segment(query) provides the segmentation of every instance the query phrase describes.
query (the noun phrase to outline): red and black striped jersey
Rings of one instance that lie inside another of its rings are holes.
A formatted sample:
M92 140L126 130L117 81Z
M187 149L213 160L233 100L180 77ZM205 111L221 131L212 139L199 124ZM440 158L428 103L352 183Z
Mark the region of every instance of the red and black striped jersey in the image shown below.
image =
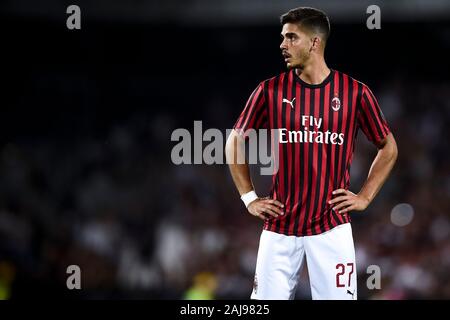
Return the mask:
M348 189L350 182L350 169L358 130L361 128L367 138L376 145L389 134L390 130L376 99L371 91L367 86L343 73L333 70L321 84L313 85L303 82L293 69L275 77L261 82L251 95L243 111L233 128L245 136L249 129L272 129L278 132L278 169L273 175L270 196L285 204L285 214L277 218L268 218L264 224L264 229L288 235L302 236L319 234L329 230L336 226L350 221L349 215L336 213L328 203L332 198L332 191L341 188Z

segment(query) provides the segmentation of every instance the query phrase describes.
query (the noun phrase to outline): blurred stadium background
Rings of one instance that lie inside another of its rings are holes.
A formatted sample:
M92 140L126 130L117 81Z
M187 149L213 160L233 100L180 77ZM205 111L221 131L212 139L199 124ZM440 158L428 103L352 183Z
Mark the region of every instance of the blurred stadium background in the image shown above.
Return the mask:
M449 164L450 72L450 1L269 1L207 0L123 1L42 1L8 0L1 3L0 27L2 31L2 80L0 134L0 299L44 298L121 299L182 299L186 298L247 299L251 290L261 225L259 221L247 214L225 165L173 165L170 158L172 130L179 128L193 129L193 120L203 120L203 128L231 128L258 82L284 71L284 66L279 51L279 15L293 7L308 5L324 9L331 18L332 32L327 51L328 65L368 84L377 96L398 142L399 158L392 175L376 199L364 214L353 214L353 227L358 259L359 299L450 299L450 168ZM359 190L376 150L360 136L352 171L352 190ZM82 273L82 291L69 291L66 287L66 267L73 264L80 265ZM66 9L71 3L81 6L81 31L69 31L66 27ZM372 3L381 7L381 30L368 30L366 9ZM368 290L366 267L373 264L381 267L381 290ZM296 295L299 299L311 297L305 269ZM267 179L255 177L259 194L269 189Z

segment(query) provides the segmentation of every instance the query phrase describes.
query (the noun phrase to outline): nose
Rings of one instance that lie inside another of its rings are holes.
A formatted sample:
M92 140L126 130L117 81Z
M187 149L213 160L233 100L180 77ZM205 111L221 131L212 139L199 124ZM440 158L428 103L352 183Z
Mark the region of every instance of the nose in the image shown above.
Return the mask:
M282 50L287 49L287 46L286 41L284 38L280 45L280 49Z

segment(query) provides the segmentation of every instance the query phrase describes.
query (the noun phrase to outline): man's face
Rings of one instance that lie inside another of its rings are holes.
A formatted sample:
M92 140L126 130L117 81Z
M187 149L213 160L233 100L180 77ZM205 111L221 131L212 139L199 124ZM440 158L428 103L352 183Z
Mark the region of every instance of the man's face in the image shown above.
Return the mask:
M311 37L305 32L300 29L297 24L287 23L283 25L281 34L282 42L280 46L284 58L288 69L297 68L303 69L307 63L310 56L310 50L312 46L312 42Z

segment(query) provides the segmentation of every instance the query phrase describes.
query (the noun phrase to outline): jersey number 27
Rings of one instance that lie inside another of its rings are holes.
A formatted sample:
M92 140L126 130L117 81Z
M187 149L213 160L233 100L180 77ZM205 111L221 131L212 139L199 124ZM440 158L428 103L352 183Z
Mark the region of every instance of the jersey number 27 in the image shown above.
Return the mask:
M336 287L345 287L345 277L343 280L342 278L347 272L348 274L348 284L347 288L351 286L351 277L354 271L354 263L348 263L345 265L341 263L336 265L336 270L338 271L336 275ZM346 266L348 267L346 271Z

